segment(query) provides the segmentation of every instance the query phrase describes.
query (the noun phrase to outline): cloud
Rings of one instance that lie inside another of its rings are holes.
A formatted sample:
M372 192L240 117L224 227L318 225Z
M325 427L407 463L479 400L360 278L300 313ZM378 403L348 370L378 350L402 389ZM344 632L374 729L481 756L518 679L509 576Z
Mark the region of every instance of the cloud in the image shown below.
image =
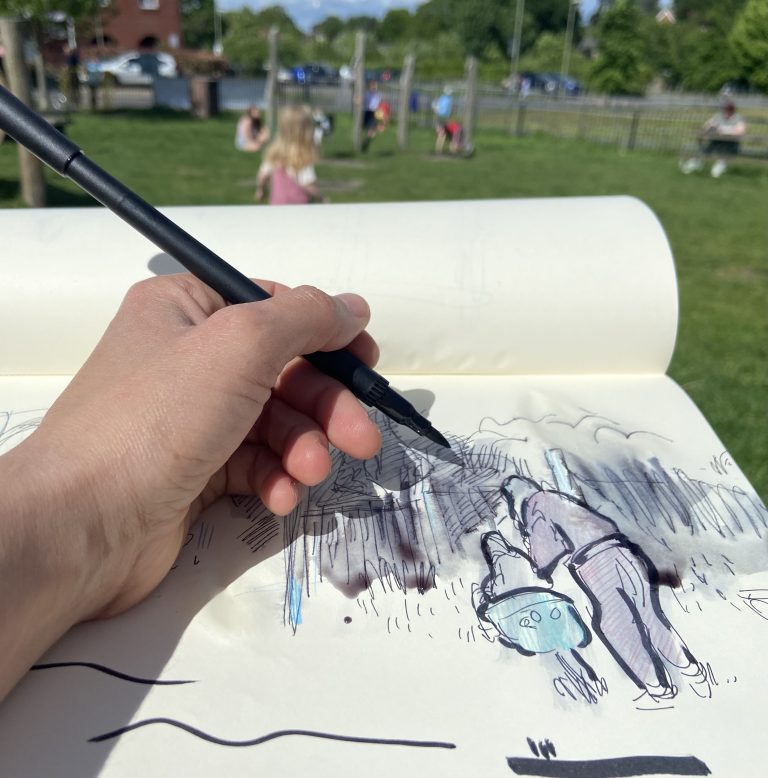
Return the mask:
M279 4L291 16L299 28L308 31L315 24L332 15L345 19L354 16L365 15L381 18L390 10L398 8L406 8L412 11L426 0L284 0L280 3L273 0L217 0L220 10L237 10L245 6L257 11Z

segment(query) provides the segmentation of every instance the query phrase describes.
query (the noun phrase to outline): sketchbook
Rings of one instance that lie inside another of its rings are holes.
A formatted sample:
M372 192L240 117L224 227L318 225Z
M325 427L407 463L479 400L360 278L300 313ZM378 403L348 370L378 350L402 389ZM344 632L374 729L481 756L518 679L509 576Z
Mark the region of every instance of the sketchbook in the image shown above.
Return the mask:
M0 775L9 776L319 775L548 776L676 775L763 776L763 723L768 715L760 647L768 642L768 511L683 389L665 375L676 341L677 297L674 263L662 226L644 203L623 197L266 208L234 207L168 208L165 213L248 275L366 295L374 312L370 330L381 346L379 370L448 436L462 463L380 418L385 440L379 455L361 463L335 452L333 473L287 518L271 516L255 498L220 500L192 529L165 583L140 606L111 621L78 625L41 659L0 707ZM0 361L0 444L5 451L30 432L91 350L132 282L178 269L174 261L103 209L0 212L3 264L0 303L4 341Z

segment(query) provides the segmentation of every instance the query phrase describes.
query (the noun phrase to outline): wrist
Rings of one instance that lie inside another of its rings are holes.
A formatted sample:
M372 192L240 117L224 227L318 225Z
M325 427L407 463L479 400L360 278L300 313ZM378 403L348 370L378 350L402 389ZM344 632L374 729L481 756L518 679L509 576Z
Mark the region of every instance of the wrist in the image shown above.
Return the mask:
M0 458L0 481L3 485L3 505L0 509L0 577L3 593L0 603L0 623L15 626L0 637L1 653L7 668L20 674L73 625L86 619L98 610L100 591L103 587L102 562L104 555L103 533L98 530L96 513L86 504L91 496L76 481L35 443L34 435Z

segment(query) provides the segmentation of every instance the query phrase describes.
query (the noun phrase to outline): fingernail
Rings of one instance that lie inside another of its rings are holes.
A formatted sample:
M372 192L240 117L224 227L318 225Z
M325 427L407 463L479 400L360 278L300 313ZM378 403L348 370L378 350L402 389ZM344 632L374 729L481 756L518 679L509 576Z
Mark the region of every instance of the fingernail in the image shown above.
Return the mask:
M342 293L336 296L355 317L363 319L369 318L370 314L370 310L366 301L358 295L351 293Z

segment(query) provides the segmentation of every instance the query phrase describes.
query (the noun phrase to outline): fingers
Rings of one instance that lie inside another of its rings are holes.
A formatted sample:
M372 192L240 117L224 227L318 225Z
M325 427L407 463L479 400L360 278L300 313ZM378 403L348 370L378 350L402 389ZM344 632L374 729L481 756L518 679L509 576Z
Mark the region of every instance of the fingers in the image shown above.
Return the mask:
M282 467L279 458L265 446L245 443L237 449L225 466L226 478L225 494L257 495L268 510L277 515L286 516L299 502L303 494L303 490L300 484L288 475Z
M334 446L356 458L365 459L375 455L381 446L381 434L379 428L370 419L366 411L352 393L333 379L320 373L305 360L297 359L285 368L274 389L276 396L300 413L316 420Z
M260 380L275 380L285 365L294 357L320 350L332 350L344 347L356 338L364 329L369 319L369 309L366 302L356 295L342 295L332 297L312 287L300 287L283 291L275 297L258 303L231 306L215 312L202 326L215 344L220 357L231 364L233 360Z
M319 425L305 415L292 408L274 396L267 404L249 438L264 443L280 460L282 467L290 477L303 484L310 486L318 484L327 477L331 469L331 458L329 452L328 439Z

